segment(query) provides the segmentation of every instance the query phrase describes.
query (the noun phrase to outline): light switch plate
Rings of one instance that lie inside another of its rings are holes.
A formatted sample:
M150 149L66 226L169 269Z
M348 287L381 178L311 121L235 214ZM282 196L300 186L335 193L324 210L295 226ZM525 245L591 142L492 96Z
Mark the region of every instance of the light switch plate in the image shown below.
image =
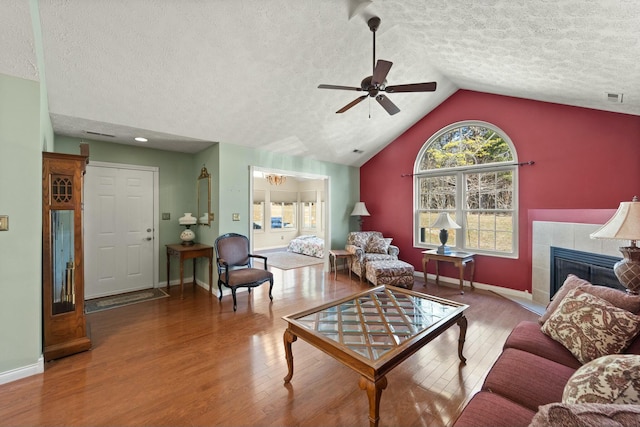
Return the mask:
M1 215L0 218L0 231L8 231L9 225L9 217L5 215Z
M239 221L240 219L240 214L238 213L233 213L232 216L232 220L235 221Z
M170 220L170 213L162 213L162 220Z

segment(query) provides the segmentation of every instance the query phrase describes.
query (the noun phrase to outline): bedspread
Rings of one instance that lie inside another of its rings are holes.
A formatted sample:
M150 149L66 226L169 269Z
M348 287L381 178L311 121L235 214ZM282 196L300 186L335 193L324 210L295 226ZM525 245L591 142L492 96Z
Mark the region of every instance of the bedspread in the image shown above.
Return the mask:
M288 251L301 254L320 258L324 258L324 240L314 235L302 235L295 238L290 242L288 247Z

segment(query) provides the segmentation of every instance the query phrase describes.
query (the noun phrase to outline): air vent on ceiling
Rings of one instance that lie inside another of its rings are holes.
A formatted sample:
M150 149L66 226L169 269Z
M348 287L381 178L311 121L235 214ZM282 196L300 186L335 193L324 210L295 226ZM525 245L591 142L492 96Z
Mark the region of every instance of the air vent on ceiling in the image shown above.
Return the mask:
M621 93L606 93L606 98L608 102L617 103L622 103L623 101L623 94Z
M85 131L85 133L93 135L107 137L113 138L116 136L112 135L103 133L92 131Z
M364 153L364 151L358 149L354 149L353 152L353 153L360 154Z

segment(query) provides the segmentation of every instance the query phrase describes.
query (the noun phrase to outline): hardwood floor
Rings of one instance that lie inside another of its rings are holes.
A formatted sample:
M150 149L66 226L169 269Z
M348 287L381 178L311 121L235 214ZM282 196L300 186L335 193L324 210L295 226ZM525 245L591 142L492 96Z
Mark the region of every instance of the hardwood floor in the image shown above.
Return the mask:
M366 394L358 386L358 374L300 339L293 344L295 371L291 384L285 386L283 379L287 372L283 341L284 323L282 316L354 293L368 286L342 272L336 280L318 265L294 270L274 270L273 303L268 300L268 285L238 294L238 309L234 314L230 290L226 290L222 302L199 287L185 286L185 300L179 300L180 287L171 288L171 297L132 305L88 315L93 345L93 350L47 363L44 373L0 386L0 425L126 426L131 425L179 426L190 425L253 426L368 426L368 406ZM387 376L388 386L382 394L379 426L401 426L450 425L470 398L479 388L488 370L499 354L508 333L520 320L535 320L538 316L515 303L490 292L479 290L460 295L456 289L423 282L417 278L413 289L469 304L466 314L469 323L464 353L469 362L461 366L457 354L458 327L453 327L397 367Z

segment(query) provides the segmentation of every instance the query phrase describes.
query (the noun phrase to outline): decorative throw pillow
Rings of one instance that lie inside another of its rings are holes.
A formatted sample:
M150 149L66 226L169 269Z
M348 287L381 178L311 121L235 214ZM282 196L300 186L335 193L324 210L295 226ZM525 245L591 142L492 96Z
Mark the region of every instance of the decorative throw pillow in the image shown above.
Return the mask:
M594 285L587 281L579 278L573 274L569 274L562 287L558 290L553 299L547 307L546 312L538 319L541 326L551 315L555 311L562 300L571 290L578 288L588 293L603 299L618 307L635 314L640 312L640 295L631 295L617 289L611 288L604 286Z
M353 237L349 240L353 240L350 243L353 245L363 249L363 251L366 247L369 237L376 234L369 232L354 232L350 234Z
M389 246L384 238L377 235L371 235L368 240L365 249L365 253L372 253L387 254L388 250L388 246Z
M636 427L639 425L640 413L640 406L636 405L600 404L579 404L551 403L539 407L537 412L528 427L547 427L551 426L574 427Z
M596 359L580 367L570 378L565 386L562 398L562 403L591 403L640 404L640 355L608 355Z
M610 303L598 297L578 289L574 289L563 298L558 307L545 323L541 326L541 331L564 346L583 364L602 356L619 353L627 347L640 330L640 317L614 306Z

